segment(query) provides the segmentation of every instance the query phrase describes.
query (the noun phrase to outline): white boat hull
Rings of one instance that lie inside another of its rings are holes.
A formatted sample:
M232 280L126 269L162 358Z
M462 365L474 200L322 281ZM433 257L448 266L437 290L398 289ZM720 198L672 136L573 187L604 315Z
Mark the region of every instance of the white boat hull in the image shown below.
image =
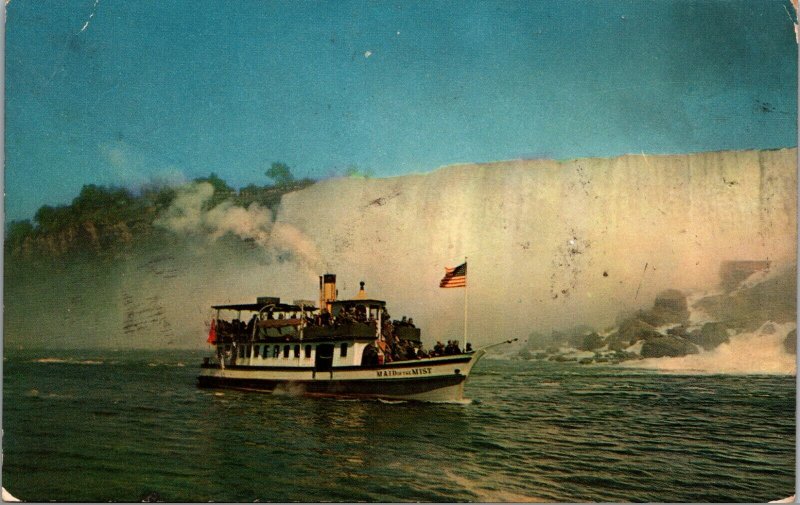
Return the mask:
M474 364L485 354L480 349L474 353L393 363L375 367L337 367L324 371L317 370L312 367L231 366L223 368L217 365L204 365L198 378L200 387L218 387L301 395L318 396L373 398L432 401L459 401L463 399L464 383Z

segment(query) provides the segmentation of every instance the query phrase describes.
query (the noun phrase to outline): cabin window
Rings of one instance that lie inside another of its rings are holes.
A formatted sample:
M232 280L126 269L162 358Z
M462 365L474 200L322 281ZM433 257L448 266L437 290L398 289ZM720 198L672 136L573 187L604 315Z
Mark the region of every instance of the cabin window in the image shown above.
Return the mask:
M239 353L238 353L240 358L244 358L245 348L246 347L242 346L240 347L239 348Z
M247 345L246 350L246 355L249 359L252 355L251 352L252 351L252 347L251 345Z
M266 359L268 357L269 351L269 347L268 345L264 345L263 347L263 351L262 358Z
M294 348L294 356L295 358L299 358L300 356L300 345L295 345Z
M345 357L347 356L348 344L346 343L342 343L340 349L340 355L341 357Z
M253 357L256 358L257 358L259 354L262 354L258 351L261 351L261 346L255 345L257 346L253 346Z
M306 345L305 348L305 356L306 358L310 358L311 356L312 345Z
M279 356L280 351L280 347L279 345L275 345L273 351L273 358L278 358Z
M290 353L290 345L285 345L283 351L283 356L284 358L288 358Z

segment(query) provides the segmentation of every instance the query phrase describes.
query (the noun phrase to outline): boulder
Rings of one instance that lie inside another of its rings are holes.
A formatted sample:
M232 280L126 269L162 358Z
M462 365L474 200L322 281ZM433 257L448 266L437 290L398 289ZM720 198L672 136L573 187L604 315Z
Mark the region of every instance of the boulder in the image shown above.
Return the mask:
M651 326L655 327L664 324L664 319L653 310L649 309L650 310L640 310L635 314L635 318Z
M704 324L699 331L693 331L690 335L686 337L689 341L701 347L705 350L710 350L715 348L724 343L730 342L725 323L717 322L710 322Z
M689 320L689 312L686 297L681 291L670 289L659 293L656 297L653 308L650 313L651 324L658 325L673 323L683 323Z
M613 353L612 357L616 362L635 359L641 359L641 356L635 353L622 350L620 350Z
M690 342L682 338L669 335L649 339L643 344L640 355L644 358L677 357L685 356L689 354L695 354L699 351L696 346Z
M796 281L797 271L795 267L776 274L761 282L748 287L740 288L730 293L705 297L698 301L692 306L709 314L716 320L725 321L728 328L743 331L753 331L761 327L765 321L772 321L779 324L796 321L797 307L797 285Z
M725 261L721 263L719 275L720 279L720 287L727 292L731 291L737 287L741 282L754 273L760 271L768 270L770 266L770 261Z
M627 345L625 347L634 343L637 341L660 337L662 335L653 326L639 319L633 319L626 321L621 325L617 334L616 340Z
M787 353L793 354L797 355L797 330L795 329L788 333L784 341L784 347Z
M686 297L681 291L673 289L669 289L659 293L656 297L654 304L654 309L679 313L688 311L688 307Z
M580 347L581 350L589 351L593 351L602 347L605 345L604 339L600 335L595 332L592 332L584 337Z
M608 338L608 342L609 350L614 351L622 350L629 346L629 342L625 341L623 342L619 336L619 332L611 334Z
M675 327L674 327L667 330L667 334L679 337L686 338L690 335L689 334L685 325L680 325Z

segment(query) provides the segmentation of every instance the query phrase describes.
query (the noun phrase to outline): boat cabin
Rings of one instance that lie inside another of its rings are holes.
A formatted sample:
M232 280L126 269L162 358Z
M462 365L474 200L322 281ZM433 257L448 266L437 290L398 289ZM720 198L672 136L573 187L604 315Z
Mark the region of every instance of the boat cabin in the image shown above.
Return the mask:
M320 275L320 297L319 308L313 301L295 300L293 304L282 303L278 297L259 297L255 303L215 305L216 316L208 341L216 345L218 361L224 366L285 367L313 367L317 370L383 363L392 346L402 345L404 359L415 356L421 345L421 331L405 321L395 325L390 321L385 301L366 297L363 281L356 298L337 300L338 292L335 288L335 274Z

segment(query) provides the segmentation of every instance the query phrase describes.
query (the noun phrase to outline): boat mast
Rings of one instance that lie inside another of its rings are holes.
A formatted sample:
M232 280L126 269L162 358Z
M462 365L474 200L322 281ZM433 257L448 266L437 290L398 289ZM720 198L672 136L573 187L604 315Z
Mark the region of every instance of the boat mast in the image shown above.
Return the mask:
M468 332L468 320L467 316L468 298L468 280L467 276L469 271L467 263L467 256L465 256L465 260L464 262L466 270L465 273L465 280L464 303L464 345L463 349L466 349Z

